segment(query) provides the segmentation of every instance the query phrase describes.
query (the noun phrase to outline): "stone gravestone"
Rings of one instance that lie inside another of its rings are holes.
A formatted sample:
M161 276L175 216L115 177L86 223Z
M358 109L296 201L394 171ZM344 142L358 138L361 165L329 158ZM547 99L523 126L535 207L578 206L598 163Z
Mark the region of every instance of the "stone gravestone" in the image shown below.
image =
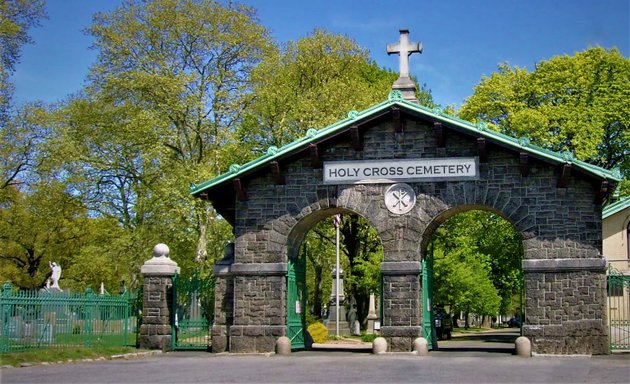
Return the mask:
M375 296L374 294L370 294L369 301L369 307L367 319L367 334L374 334L375 332L375 323L378 319L378 317L376 313L375 300Z
M336 334L337 324L337 311L339 311L339 336L346 336L350 335L350 326L346 318L347 316L345 305L345 300L343 282L343 270L339 270L339 309L336 305L336 271L334 268L331 274L333 274L331 294L329 301L329 306L327 326L329 333L333 335Z

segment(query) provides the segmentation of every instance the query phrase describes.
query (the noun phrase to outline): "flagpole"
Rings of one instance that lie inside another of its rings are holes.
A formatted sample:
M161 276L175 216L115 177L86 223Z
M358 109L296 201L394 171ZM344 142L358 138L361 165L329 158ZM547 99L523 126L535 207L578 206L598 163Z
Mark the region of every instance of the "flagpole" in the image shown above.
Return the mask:
M339 287L340 289L339 282L340 273L339 250L339 232L340 218L335 217L336 235L336 287L335 291L336 309L336 336L338 339L339 335Z

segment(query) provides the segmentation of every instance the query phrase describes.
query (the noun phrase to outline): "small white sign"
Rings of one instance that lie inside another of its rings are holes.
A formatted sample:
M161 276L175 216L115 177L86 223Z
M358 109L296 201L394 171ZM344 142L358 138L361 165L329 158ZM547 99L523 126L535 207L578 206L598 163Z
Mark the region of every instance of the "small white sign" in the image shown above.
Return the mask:
M378 183L390 183L404 181L425 181L448 180L478 179L478 162L476 158L434 158L430 159L404 159L382 160L352 161L324 162L323 171L323 184L355 184Z

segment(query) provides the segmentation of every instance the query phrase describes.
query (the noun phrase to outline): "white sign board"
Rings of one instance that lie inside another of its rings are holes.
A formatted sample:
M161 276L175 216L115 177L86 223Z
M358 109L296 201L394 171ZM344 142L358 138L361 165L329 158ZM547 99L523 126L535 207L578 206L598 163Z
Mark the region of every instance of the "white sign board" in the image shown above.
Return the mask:
M477 179L479 174L478 167L478 162L476 158L430 158L425 159L404 159L382 160L352 161L324 162L323 169L323 184L355 184L408 182L413 181L437 181L456 180Z

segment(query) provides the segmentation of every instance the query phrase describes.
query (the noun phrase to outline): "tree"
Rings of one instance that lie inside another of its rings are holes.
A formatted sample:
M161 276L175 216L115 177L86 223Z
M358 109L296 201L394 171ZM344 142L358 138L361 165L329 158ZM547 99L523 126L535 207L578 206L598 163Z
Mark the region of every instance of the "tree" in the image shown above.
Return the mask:
M66 193L62 184L53 181L38 186L33 193L23 193L14 187L9 188L8 198L11 202L0 207L0 264L3 280L12 280L16 286L25 289L33 289L42 287L50 273L48 261L56 261L62 265L67 266L72 257L72 253L81 243L85 212L79 201Z
M13 72L20 57L20 50L23 45L32 42L31 38L28 34L29 28L38 26L41 19L46 17L43 0L4 0L0 2L0 128L8 117L12 90L12 86L9 82L9 77Z
M253 71L254 88L256 97L251 107L241 133L243 140L253 144L253 153L260 153L270 146L280 147L298 138L303 137L309 128L321 129L332 123L345 118L350 110L361 110L386 99L397 76L396 73L380 68L370 59L366 50L362 48L354 41L344 36L332 34L318 28L313 33L297 41L289 41L284 49L273 52ZM430 92L423 90L420 94L422 99L432 104Z
M618 167L626 179L623 183L623 194L630 193L628 178L630 174L630 60L622 56L618 50L597 47L569 56L557 56L537 64L533 73L521 68L501 64L497 72L488 77L484 77L476 87L473 96L466 100L459 114L463 119L489 122L491 128L516 137L526 136L535 144L557 151L571 151L579 159L610 169Z
M153 139L153 143L140 146L142 165L150 164L161 178L149 189L156 197L151 214L160 216L162 226L170 222L170 229L180 235L177 239L182 247L180 254L192 251L186 243L192 239L196 260L206 260L208 256L207 240L209 227L223 225L209 205L188 195L188 187L194 182L210 178L226 168L223 158L231 156L225 148L233 144L233 133L252 97L249 73L271 47L267 31L257 23L252 9L238 5L223 6L215 1L198 2L191 0L155 0L150 1L129 1L110 13L97 14L90 32L95 39L95 46L99 51L99 58L90 75L91 83L87 94L111 105L132 105L142 111L144 122L135 117L137 130L133 138ZM145 177L143 169L135 168L135 172ZM117 129L118 125L113 124L108 129Z
M40 104L32 103L21 106L4 125L0 126L0 203L8 188L15 187L24 187L35 182L38 178L37 174L39 169L43 166L47 157L47 152L44 148L50 139L49 114L46 108Z
M433 234L428 253L434 258L434 302L449 305L456 310L483 315L495 316L498 312L505 313L511 309L511 302L514 295L520 294L522 286L521 262L522 258L522 242L520 236L511 223L492 212L473 210L454 216L441 225Z

